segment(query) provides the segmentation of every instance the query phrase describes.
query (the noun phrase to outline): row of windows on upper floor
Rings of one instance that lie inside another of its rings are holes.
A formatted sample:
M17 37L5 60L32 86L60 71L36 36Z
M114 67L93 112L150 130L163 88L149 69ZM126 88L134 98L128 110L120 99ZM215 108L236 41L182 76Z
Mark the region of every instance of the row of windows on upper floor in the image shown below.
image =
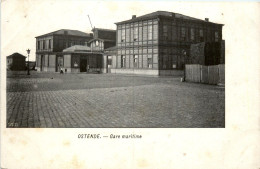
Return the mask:
M52 49L53 47L53 40L51 39L47 39L49 40L41 40L37 41L37 50L39 50ZM71 41L59 40L59 45L58 43L59 48L65 48L63 49L70 47L74 45L85 45L86 42L84 41Z
M38 40L37 43L37 50L39 50L44 49L42 50L48 49L52 49L52 39L47 39L49 40Z
M178 28L176 27L172 27L168 25L163 25L160 35L160 37L164 40L175 40L197 42L209 41L213 41L217 42L220 40L220 36L219 31L215 30L207 29L202 29L182 27ZM118 29L117 34L118 34L117 38L117 42L119 43L143 41L156 40L158 39L158 25L146 25L148 26L140 27L135 27L123 29Z

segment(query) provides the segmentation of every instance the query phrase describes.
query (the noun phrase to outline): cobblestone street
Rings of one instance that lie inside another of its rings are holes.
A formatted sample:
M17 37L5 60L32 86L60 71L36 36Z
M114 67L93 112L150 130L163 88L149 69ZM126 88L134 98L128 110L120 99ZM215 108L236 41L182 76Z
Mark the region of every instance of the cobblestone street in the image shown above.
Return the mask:
M27 76L25 72L7 72L7 127L21 127L76 128L99 128L130 127L145 128L162 127L173 128L214 127L225 127L225 90L223 87L191 83L181 83L179 77L157 77L126 75L104 74L67 74L31 72L31 76Z

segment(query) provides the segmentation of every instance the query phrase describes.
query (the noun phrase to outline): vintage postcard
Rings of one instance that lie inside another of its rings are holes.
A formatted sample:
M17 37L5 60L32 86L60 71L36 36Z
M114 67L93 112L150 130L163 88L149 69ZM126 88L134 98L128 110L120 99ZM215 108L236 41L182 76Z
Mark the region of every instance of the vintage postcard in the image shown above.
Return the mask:
M259 107L260 72L259 66L260 38L259 33L260 6L259 2L188 2L166 1L133 1L49 0L45 1L31 0L6 0L1 3L1 168L11 169L44 168L54 169L59 168L115 169L158 168L194 168L198 169L241 168L260 168Z

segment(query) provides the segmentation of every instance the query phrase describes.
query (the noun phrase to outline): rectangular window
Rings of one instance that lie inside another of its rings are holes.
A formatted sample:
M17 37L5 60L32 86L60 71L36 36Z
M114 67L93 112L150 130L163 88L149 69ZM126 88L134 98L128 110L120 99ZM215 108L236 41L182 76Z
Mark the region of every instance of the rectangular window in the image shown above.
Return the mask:
M122 30L122 35L121 42L125 42L125 29Z
M130 42L133 42L134 40L134 28L132 26L131 28L130 31L131 29L130 33L131 35Z
M51 43L51 39L49 39L49 49L53 48L50 46L52 46Z
M204 40L204 36L203 31L204 30L200 29L199 34L200 38L200 42L203 42Z
M147 39L147 25L145 26L143 26L143 41L146 41Z
M126 42L129 42L130 40L130 29L128 27L126 30L126 36L125 34L126 38Z
M121 55L121 68L125 68L125 67L126 63L125 65L126 59L124 55Z
M181 40L184 41L185 41L186 37L186 30L183 26L181 29Z
M149 25L148 28L148 40L152 40L152 25Z
M195 40L195 35L194 28L191 28L190 31L191 38L190 36L192 42L193 41Z
M219 36L218 32L215 32L215 42L218 42L219 40Z
M117 34L118 38L118 43L122 42L121 41L121 30L118 30L118 36Z
M134 68L137 68L138 66L138 55L135 55L133 56L134 60Z
M45 47L46 43L45 45L46 41L44 39L43 41L43 49L45 49Z
M158 25L153 25L153 39L156 40L158 39Z
M168 29L167 25L163 25L163 40L167 40L168 38Z
M142 27L139 27L139 41L142 41Z
M137 41L138 39L138 27L135 27L134 30L134 41Z
M152 68L152 55L148 55L147 61L148 65L148 68Z
M39 40L37 46L38 44L38 50L40 50L40 42Z

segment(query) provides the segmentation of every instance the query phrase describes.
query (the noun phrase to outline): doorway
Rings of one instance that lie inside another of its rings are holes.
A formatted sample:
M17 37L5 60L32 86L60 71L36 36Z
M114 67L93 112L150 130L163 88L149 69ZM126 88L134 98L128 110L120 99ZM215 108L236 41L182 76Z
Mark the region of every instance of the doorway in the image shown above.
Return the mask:
M43 71L44 59L44 55L40 55L41 60L40 71Z
M107 73L111 73L112 63L112 56L107 56Z
M80 61L80 72L87 72L87 58L81 58Z
M61 68L63 68L63 57L61 56L57 56L57 60L56 64L57 62L56 67L56 71L59 72L60 72Z

